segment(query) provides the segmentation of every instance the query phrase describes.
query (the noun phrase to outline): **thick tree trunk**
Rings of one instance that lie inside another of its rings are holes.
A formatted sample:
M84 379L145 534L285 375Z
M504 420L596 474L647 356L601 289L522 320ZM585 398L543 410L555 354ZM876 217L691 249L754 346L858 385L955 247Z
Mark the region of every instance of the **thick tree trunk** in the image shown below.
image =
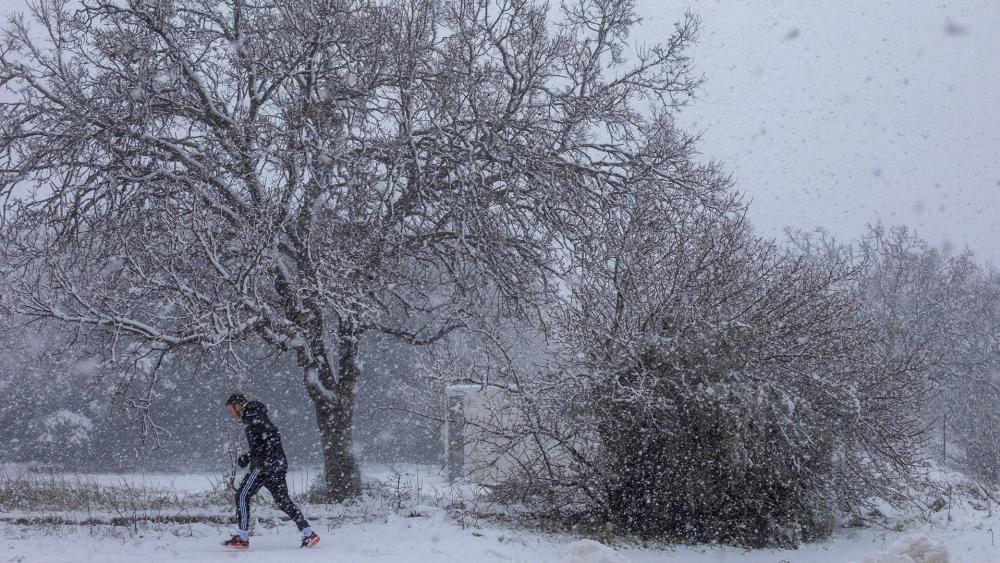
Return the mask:
M360 471L352 450L353 412L332 401L314 401L317 417L317 422L320 432L324 458L325 488L319 500L327 502L342 502L360 495Z
M338 363L336 375L325 354L314 354L315 362L305 366L307 387L314 404L324 457L325 485L315 499L320 502L342 502L360 496L361 490L360 470L353 452L353 420L355 387L360 371L358 365L358 335L341 327L338 345ZM317 383L322 386L322 391L310 386ZM315 375L311 377L308 370L315 370Z

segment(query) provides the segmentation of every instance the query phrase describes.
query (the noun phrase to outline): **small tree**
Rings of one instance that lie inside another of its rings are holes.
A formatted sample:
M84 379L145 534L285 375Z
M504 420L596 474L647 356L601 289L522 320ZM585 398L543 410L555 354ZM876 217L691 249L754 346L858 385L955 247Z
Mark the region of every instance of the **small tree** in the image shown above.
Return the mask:
M695 34L696 20L688 15L665 44L644 47L628 63L624 53L628 31L638 22L630 0L575 0L563 3L557 24L544 5L526 0L257 0L90 0L39 0L30 8L35 27L15 16L3 32L0 73L9 100L0 111L0 173L4 203L3 266L20 314L61 323L102 342L108 365L144 382L145 393L121 386L140 410L148 406L158 367L173 353L197 346L238 365L247 339L271 351L294 355L315 408L325 459L326 497L337 501L359 494L359 475L351 447L359 339L376 330L416 345L431 344L480 316L484 303L503 316L526 316L552 293L551 275L566 248L591 232L580 211L603 207L638 181L659 180L663 197L699 197L698 171L673 157L687 141L674 130L668 115L696 86L685 51Z

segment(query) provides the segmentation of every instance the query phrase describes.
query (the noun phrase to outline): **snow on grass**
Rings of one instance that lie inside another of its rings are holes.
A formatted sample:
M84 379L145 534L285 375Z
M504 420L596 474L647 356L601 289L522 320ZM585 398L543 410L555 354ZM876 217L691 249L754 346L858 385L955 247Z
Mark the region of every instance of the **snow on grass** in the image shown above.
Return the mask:
M436 468L415 466L366 466L365 471L365 498L349 506L301 505L323 540L315 550L299 550L297 529L263 499L253 509L256 519L249 552L228 553L218 544L236 530L228 523L232 510L222 496L206 497L219 482L212 474L172 475L167 474L91 475L84 480L118 488L123 479L139 491L139 485L178 492L179 498L220 499L207 504L139 511L139 515L161 515L165 518L138 520L123 518L129 525L109 525L99 519L101 515L122 522L121 508L102 509L98 502L86 511L0 510L0 561L23 563L118 563L143 561L160 562L292 563L312 561L366 563L433 562L634 563L1000 563L1000 548L994 545L992 529L1000 530L1000 515L993 515L996 504L949 499L949 507L916 518L899 516L885 523L890 527L899 526L903 533L880 527L838 528L831 539L792 550L747 550L724 546L672 546L606 545L570 534L549 534L506 525L483 515L476 487L448 485ZM292 474L293 491L303 496L316 471L303 471ZM57 518L28 525L15 524L15 516Z
M462 528L442 511L417 517L390 515L363 521L326 520L314 523L323 540L314 550L298 549L298 533L290 523L255 530L249 552L229 553L218 544L232 531L224 526L204 524L153 527L138 534L108 527L71 526L35 529L21 526L0 525L0 561L23 563L119 563L145 561L155 562L256 563L290 563L318 561L333 563L422 563L427 562L456 563L503 562L558 563L845 563L849 561L887 563L896 560L874 558L898 540L902 534L868 529L840 532L830 541L802 546L799 550L760 550L751 552L729 547L681 546L662 548L608 547L586 539L548 535L481 524ZM937 530L919 533L950 545L951 559L899 559L898 563L988 563L1000 561L1000 550L990 545L989 536L981 530Z

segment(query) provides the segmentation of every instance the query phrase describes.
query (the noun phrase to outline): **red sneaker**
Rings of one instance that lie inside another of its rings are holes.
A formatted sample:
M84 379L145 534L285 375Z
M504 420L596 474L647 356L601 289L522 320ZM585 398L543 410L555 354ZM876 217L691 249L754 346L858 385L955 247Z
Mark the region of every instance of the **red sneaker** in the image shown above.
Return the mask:
M240 535L235 535L231 538L221 543L223 546L229 549L236 550L245 550L249 549L249 544L248 540L242 539Z
M310 535L303 537L300 547L303 548L311 548L318 544L320 540L320 538L315 532Z

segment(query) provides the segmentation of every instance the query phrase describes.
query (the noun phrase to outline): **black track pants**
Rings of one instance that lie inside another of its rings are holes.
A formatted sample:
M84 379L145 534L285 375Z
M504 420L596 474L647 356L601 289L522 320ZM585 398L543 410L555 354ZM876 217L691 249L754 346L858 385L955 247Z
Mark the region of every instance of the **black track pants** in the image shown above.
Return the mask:
M250 505L252 497L263 487L267 488L275 500L279 508L284 511L296 524L300 531L309 526L302 513L292 501L289 496L286 480L286 471L273 472L265 471L258 468L254 468L246 474L236 494L236 512L240 530L248 530Z

